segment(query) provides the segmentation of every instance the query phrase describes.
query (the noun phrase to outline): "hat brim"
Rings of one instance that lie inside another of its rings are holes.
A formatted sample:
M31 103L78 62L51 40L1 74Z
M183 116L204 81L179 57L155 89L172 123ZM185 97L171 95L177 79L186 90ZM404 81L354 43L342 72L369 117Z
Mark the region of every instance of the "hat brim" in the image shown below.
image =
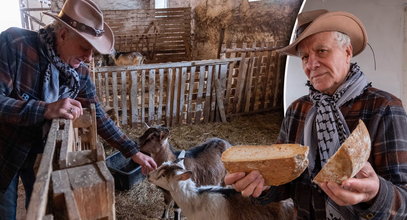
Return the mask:
M58 15L47 12L42 12L45 14L52 17L57 20L63 24L71 30L72 30L81 36L93 46L95 50L102 54L109 54L112 52L114 45L114 37L113 32L109 26L105 23L104 24L104 34L98 37L84 32L81 32L72 27L68 24L58 17Z
M338 31L343 33L349 36L350 38L353 49L353 56L355 56L362 52L365 48L367 43L367 36L366 31L361 21L356 17L349 13L345 12L337 11L339 12L329 12L318 17L303 31L297 39L289 45L285 47L278 50L277 51L285 54L294 56L298 56L297 51L297 47L300 42L311 35L316 34L321 32L334 31Z

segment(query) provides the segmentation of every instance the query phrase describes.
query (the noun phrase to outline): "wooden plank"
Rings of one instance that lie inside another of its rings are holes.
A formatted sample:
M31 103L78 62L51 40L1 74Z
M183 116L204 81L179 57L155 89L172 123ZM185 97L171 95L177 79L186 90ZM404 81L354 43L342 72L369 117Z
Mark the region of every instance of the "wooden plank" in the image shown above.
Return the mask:
M81 219L78 206L74 198L73 192L72 191L68 191L63 194L64 196L64 197L66 208L67 211L66 212L69 220L70 219Z
M254 76L253 83L253 101L251 110L254 111L258 110L257 101L259 98L258 91L258 87L262 88L261 87L261 82L262 78L261 71L262 57L263 59L262 53L261 53L257 55L257 60L256 71L254 71L253 76Z
M229 105L229 101L231 94L232 89L233 75L234 67L236 66L237 62L238 61L235 61L229 64L229 70L227 82L226 91L225 103L225 108L226 114L230 112L231 110L232 105ZM232 58L234 58L236 55L236 53L231 53L230 56ZM232 48L234 48L236 47L236 43L232 43Z
M266 59L265 78L262 83L263 83L263 87L264 89L262 95L260 104L259 109L267 108L266 107L266 102L268 95L268 91L272 88L270 84L269 86L269 82L271 77L271 67L270 67L272 59L272 54L269 50L267 53Z
M177 110L178 105L177 104L179 100L178 92L179 88L180 74L179 68L176 68L175 76L174 89L173 105L172 120L172 126L176 125L176 124L178 121L178 108Z
M148 120L150 124L154 124L154 119L155 101L155 69L150 69L149 74L149 111Z
M252 57L250 64L248 69L249 73L247 77L245 88L245 101L244 112L248 112L250 111L252 92L252 85L254 68L257 58L258 57Z
M157 122L161 124L163 119L162 118L163 101L163 97L164 79L164 69L159 69L159 102L157 114Z
M133 125L138 122L139 122L138 115L138 99L137 101L138 95L138 84L137 73L136 71L132 71L130 72L131 78L130 100L131 104L131 117L132 125Z
M49 185L52 171L53 167L53 160L55 149L60 146L61 138L58 138L57 135L60 124L66 120L58 119L54 119L52 122L42 157L36 176L36 180L33 187L33 191L31 196L30 201L26 215L26 220L38 220L42 219L45 214L48 197Z
M215 89L213 89L212 96L211 108L210 121L220 121L217 103L217 92L218 90L216 89L217 85L216 86L218 79L219 81L219 73L220 69L218 65L216 65L215 68L213 76L213 80L214 86Z
M118 87L117 76L117 72L112 72L112 82L113 98L113 107L116 115L119 115L118 108L119 108L118 103Z
M167 126L171 125L171 109L172 105L171 104L173 87L173 82L172 84L173 76L173 70L171 67L169 70L168 68L167 81L168 85L167 86L167 94L166 111L166 122Z
M194 86L195 76L196 66L192 66L191 69L190 74L189 89L188 100L187 119L187 124L190 124L192 121L193 114L192 107L192 95L194 90Z
M121 71L121 82L122 86L121 91L121 105L122 103L121 110L121 115L122 121L121 119L121 124L126 125L128 124L128 120L127 113L128 112L127 105L127 74L125 71Z
M187 67L195 66L210 65L214 65L232 62L235 61L240 61L241 57L236 57L238 58L218 59L205 60L195 61L187 61L177 62L167 63L149 64L145 64L133 66L113 66L95 67L95 71L104 72L121 71L134 70L153 69L166 68ZM106 74L106 79L107 77L107 72Z
M62 143L61 145L59 159L58 164L60 169L63 169L70 166L68 156L69 152L72 152L74 147L74 135L73 124L72 120L66 120L64 128L61 132L62 138Z
M188 111L185 108L184 110L185 96L185 88L187 73L187 68L185 67L184 66L181 70L181 76L180 93L179 111L179 119L178 123L181 124L183 124L184 115L183 113Z
M205 97L204 114L204 121L205 123L209 122L211 109L212 90L213 72L213 67L211 64L209 67L208 65L207 79L206 84L207 82L206 89Z
M243 103L243 96L244 98L243 92L247 73L249 64L251 61L250 57L246 59L243 55L242 57L242 61L240 65L238 78L235 99L234 98L236 105L236 113L242 112L241 111L241 107Z
M279 76L283 75L280 73L281 59L281 58L280 54L279 54L275 56L277 56L277 61L276 76L276 80L277 86L275 88L273 104L273 107L277 107L277 101L281 95L280 94L281 89L282 85L281 81L280 83L281 77Z
M203 66L200 66L199 78L198 91L196 108L195 113L196 111L195 123L199 122L201 121L202 111L202 98L204 85L205 71L205 66L201 65Z
M97 74L98 78L97 80L97 84L95 82L95 85L99 85L97 87L97 88L99 99L101 103L101 104L105 106L106 105L105 103L105 99L103 95L102 77L102 73L98 72Z
M96 109L95 104L92 103L90 106L89 110L91 115L92 121L92 126L88 129L90 130L89 134L90 138L90 144L91 150L96 150L97 134L97 126L96 113ZM104 160L104 158L98 158L98 162L100 160Z
M107 107L111 106L110 103L109 96L110 98L109 89L109 81L108 81L109 79L108 72L105 72L105 93L106 97L105 95L106 99L105 106ZM95 69L97 69L96 67Z
M68 219L81 219L80 213L74 197L72 191L70 187L69 177L66 169L62 170L53 171L51 175L52 177L52 192L53 192L52 196L54 213L57 214L56 218L62 218L64 215Z
M102 173L106 174L108 172L106 167L104 166L104 171L100 170L103 165L99 165L104 161L99 162L82 166L66 169L68 175L68 179L70 183L70 187L72 191L82 219L100 219L104 218L109 219L113 219L114 213L113 215L114 210L112 210L114 198L114 189L112 188L113 184L106 184L105 176L100 174Z
M145 82L146 74L146 70L142 70L141 79L141 121L140 121L141 123L146 122L145 117L145 88L146 90Z

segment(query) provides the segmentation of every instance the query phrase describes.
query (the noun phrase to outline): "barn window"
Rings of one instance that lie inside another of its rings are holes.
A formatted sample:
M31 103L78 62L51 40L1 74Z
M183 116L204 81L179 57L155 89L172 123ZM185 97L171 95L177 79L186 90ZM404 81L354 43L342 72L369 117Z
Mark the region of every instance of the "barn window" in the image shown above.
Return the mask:
M168 0L155 0L155 7L156 9L163 8L168 8Z

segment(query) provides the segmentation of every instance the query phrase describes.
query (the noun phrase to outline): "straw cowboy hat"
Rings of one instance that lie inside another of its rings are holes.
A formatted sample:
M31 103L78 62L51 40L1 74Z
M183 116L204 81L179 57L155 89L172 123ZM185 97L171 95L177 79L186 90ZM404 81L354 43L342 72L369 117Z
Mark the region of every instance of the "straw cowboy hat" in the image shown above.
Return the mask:
M367 42L367 36L365 28L361 21L356 17L350 13L341 11L332 12L323 9L317 10L305 12L298 15L298 27L296 31L296 38L294 42L287 46L278 50L278 51L289 55L298 56L297 51L297 47L300 42L309 36L317 33L329 31L338 31L343 33L349 36L350 38L353 49L353 56L355 56L364 50L366 46Z
M114 37L113 33L111 29L104 21L102 12L94 2L90 0L67 0L64 5L62 9L58 15L46 12L43 12L59 21L67 27L77 33L89 42L99 53L104 54L108 54L112 51L114 44Z

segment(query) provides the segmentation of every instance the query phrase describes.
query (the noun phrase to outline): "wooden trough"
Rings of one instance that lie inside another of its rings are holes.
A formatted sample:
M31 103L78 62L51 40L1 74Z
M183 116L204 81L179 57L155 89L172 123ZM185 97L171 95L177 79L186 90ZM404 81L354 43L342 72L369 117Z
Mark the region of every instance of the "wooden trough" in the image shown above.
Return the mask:
M49 132L47 142L41 159L27 213L26 219L115 219L114 192L114 181L112 176L108 170L105 163L105 155L102 144L97 141L95 105L91 105L90 109L84 109L84 115L74 121L62 119L54 119Z

